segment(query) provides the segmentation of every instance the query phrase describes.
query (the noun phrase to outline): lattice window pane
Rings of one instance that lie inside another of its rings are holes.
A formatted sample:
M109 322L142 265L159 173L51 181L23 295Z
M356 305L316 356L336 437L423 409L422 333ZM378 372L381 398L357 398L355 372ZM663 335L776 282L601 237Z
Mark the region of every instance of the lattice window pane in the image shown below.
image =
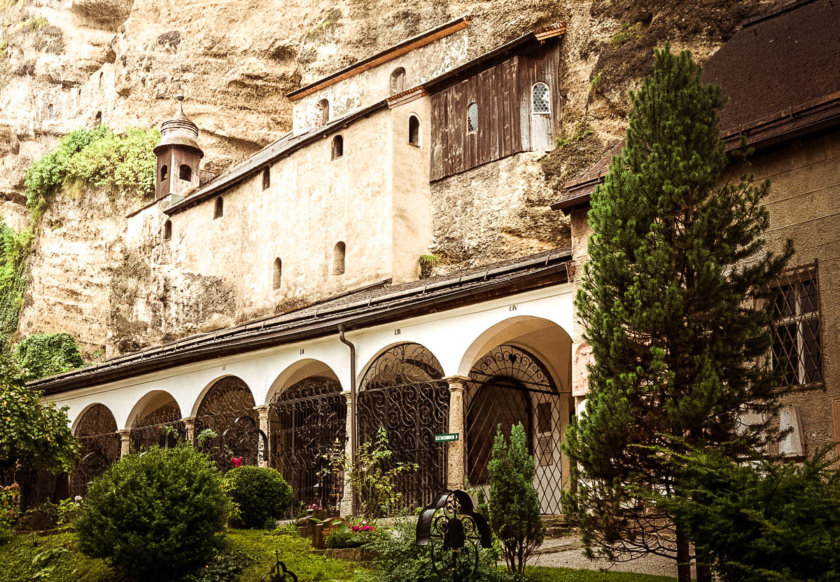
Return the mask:
M781 382L785 385L798 386L823 383L821 344L820 346L820 306L815 264L791 270L780 278L773 304L777 321L774 333L772 352L772 362Z
M478 108L476 102L469 105L467 113L467 131L470 132L477 131L478 127Z
M548 86L543 83L538 83L533 86L532 92L533 98L533 113L538 114L546 114L550 113L549 94Z

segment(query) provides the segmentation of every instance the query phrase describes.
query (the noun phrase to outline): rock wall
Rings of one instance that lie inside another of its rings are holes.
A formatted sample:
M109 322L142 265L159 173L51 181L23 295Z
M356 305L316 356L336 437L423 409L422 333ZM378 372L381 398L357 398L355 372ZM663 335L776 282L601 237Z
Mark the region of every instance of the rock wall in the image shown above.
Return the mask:
M562 183L622 137L628 92L650 68L652 48L670 40L676 48L691 47L701 59L715 50L741 18L771 2L714 0L683 5L679 0L550 1L546 0L355 0L337 5L320 0L0 0L0 214L16 228L29 222L23 199L24 170L67 132L102 122L119 131L132 126L152 127L171 114L173 96L184 91L190 116L201 129L200 142L206 151L202 168L218 174L291 129L291 108L285 93L411 36L467 13L473 18L466 32L468 57L475 57L525 32L558 21L568 22L562 50L563 96L562 146L539 162L524 154L433 186L436 248L444 259L443 271L563 246L569 231L564 219L547 208ZM38 234L31 264L32 275L20 326L21 334L61 329L79 337L88 355L109 344L113 353L163 341L240 318L221 282L159 266L150 271L149 258L125 246L125 213L142 206L143 200L110 199L105 192L64 193L58 194Z

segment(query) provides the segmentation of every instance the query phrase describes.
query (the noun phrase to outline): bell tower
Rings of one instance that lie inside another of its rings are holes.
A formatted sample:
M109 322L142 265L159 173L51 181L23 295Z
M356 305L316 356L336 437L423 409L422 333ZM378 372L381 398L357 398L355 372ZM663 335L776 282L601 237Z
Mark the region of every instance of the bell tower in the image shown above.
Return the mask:
M161 141L153 150L157 157L156 194L155 199L159 200L171 195L182 197L199 186L199 166L203 153L197 142L199 132L197 126L187 118L183 111L184 95L178 95L178 108L174 117L161 123Z

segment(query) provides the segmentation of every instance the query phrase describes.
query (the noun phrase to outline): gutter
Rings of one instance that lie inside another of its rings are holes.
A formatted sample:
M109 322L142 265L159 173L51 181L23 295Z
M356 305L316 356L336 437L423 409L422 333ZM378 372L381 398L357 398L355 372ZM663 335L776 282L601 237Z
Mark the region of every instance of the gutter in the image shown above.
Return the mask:
M350 353L350 368L351 410L352 414L351 419L351 433L350 437L351 441L351 464L355 464L357 455L358 436L357 421L357 392L356 369L356 352L355 345L345 338L345 326L341 323L338 327L340 341L349 347Z

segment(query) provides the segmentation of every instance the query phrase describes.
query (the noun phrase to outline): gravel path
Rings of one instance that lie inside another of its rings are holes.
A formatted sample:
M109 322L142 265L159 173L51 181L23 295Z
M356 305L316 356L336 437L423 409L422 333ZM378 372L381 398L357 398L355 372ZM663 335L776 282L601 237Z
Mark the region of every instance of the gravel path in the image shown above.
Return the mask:
M546 539L539 551L529 562L530 565L585 569L630 572L676 577L676 568L673 561L656 556L651 556L627 562L621 562L614 564L606 560L590 560L585 557L581 540L576 536L565 536L565 537Z

